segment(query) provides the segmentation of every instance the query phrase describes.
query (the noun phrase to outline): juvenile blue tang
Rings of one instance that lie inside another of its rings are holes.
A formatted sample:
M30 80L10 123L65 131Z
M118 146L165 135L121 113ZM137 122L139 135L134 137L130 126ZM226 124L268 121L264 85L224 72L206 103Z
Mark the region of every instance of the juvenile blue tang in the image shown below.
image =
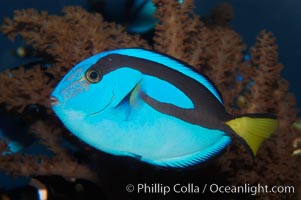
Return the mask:
M1 155L5 156L6 155L13 154L18 152L23 151L34 144L35 143L35 139L32 133L29 132L26 123L21 119L13 115L1 115L0 113L0 141L4 141L7 145L7 149L0 154Z
M130 1L129 5L131 5L131 7L125 10L130 13L129 14L129 22L127 26L127 30L132 33L145 33L151 31L155 26L158 22L158 20L154 15L156 10L156 6L154 5L152 0L133 0L135 1ZM178 0L178 3L181 4L183 3L183 0ZM112 0L109 1L112 2ZM120 3L120 1L117 2Z
M128 32L141 34L149 32L154 29L155 25L158 23L158 19L154 15L156 10L156 6L154 4L152 0L88 0L89 6L91 8L95 11L102 13L105 17L111 21L117 22L124 25ZM178 0L178 4L184 4L183 0Z
M171 57L147 50L136 48L127 48L108 51L97 54L77 64L61 81L51 95L52 107L58 117L71 132L85 142L99 150L115 155L132 156L148 163L159 166L180 168L190 166L207 161L224 150L231 142L231 135L237 136L251 153L255 155L262 141L277 129L277 119L268 114L248 114L235 117L226 112L220 94L208 78L201 74L195 72L187 65Z

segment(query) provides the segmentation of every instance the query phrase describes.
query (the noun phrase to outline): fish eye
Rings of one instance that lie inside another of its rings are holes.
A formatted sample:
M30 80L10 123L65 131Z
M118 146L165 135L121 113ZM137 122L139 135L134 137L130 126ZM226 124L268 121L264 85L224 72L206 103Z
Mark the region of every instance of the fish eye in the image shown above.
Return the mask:
M93 83L97 83L101 80L102 76L102 74L100 70L93 68L91 68L87 70L85 74L85 77L88 82Z

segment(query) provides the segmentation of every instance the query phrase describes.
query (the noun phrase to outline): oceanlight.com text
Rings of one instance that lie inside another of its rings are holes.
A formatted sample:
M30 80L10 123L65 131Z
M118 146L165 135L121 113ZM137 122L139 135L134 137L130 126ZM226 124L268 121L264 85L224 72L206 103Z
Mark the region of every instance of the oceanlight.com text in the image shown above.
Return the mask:
M295 192L294 186L273 186L263 185L259 183L256 185L245 184L236 186L232 185L221 185L213 183L214 184L208 184L200 185L192 183L180 184L182 183L177 183L173 185L167 185L159 183L150 183L152 184L144 183L139 183L135 185L133 184L128 184L125 188L127 192L131 193L144 194L159 194L166 195L170 193L187 194L202 194L206 193L221 194L248 194L252 195L268 193L290 194Z
M238 194L247 193L252 195L268 193L294 193L294 186L275 186L261 185L260 183L256 185L254 185L246 184L238 186L226 186L222 185L214 184L209 185L209 191L212 193L219 193Z

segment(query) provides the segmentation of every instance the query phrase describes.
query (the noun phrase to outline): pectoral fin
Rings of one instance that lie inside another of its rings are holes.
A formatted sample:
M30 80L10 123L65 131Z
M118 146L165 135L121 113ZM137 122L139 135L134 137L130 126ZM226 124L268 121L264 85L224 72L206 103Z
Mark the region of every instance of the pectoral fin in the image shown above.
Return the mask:
M129 102L129 104L132 106L136 105L134 104L137 103L137 99L139 95L139 91L141 90L141 85L139 81L130 93Z

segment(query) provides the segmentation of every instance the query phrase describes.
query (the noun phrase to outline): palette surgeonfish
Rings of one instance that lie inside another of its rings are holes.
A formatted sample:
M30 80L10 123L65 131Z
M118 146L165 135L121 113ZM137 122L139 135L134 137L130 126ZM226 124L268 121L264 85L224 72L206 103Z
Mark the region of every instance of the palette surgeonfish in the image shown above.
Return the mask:
M0 153L0 155L4 156L16 153L27 149L35 143L35 138L33 134L28 131L28 127L24 120L12 114L0 114L0 141L5 143L7 145L5 150Z
M133 33L140 33L140 34L148 32L152 30L158 22L158 19L154 16L156 9L155 5L154 5L152 0L136 0L134 1L130 1L132 5L131 5L130 9L126 9L129 14L128 15L129 21L126 27L128 32ZM178 0L178 3L181 4L183 3L183 0Z
M51 95L52 109L68 129L80 139L99 150L115 155L124 156L131 156L157 166L180 168L191 166L207 161L219 154L231 143L231 136L237 136L252 154L255 155L262 141L270 136L277 128L277 119L270 114L248 114L234 117L225 111L221 95L210 80L203 75L192 70L190 66L172 57L151 51L137 48L127 48L103 52L93 56L81 62L71 69L60 82Z
M154 4L152 0L87 0L88 4L92 11L96 11L101 13L107 20L116 22L121 24L126 27L126 30L131 33L147 34L147 33L152 31L157 23L158 23L158 19L154 15L156 10L156 6ZM183 0L178 0L178 4L183 4Z

